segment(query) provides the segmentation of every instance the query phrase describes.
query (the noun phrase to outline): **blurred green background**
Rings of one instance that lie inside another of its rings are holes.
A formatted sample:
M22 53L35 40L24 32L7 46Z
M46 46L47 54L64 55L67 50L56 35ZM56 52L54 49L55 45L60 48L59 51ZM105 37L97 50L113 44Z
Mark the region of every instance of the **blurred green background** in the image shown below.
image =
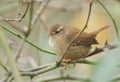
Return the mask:
M46 7L36 22L31 28L32 28L31 32L29 35L28 39L32 42L36 44L43 49L45 49L53 52L49 46L48 41L48 30L50 26L57 23L66 24L72 25L81 29L82 29L85 23L87 17L90 0L51 0ZM110 82L110 80L120 76L120 72L119 68L120 68L119 64L120 54L120 48L119 48L112 50L103 52L97 55L87 58L87 60L95 61L99 63L98 64L94 66L86 64L78 64L73 68L69 68L65 71L65 75L67 75L80 78L88 78L92 79L92 82ZM119 44L119 42L117 38L115 29L111 19L110 18L100 4L95 0L94 1L94 2L90 19L90 21L86 30L86 32L90 32L102 27L106 25L110 25L110 29L104 31L100 33L97 37L98 42L101 43L97 46L102 46L104 43L106 39L111 43L120 45ZM20 56L17 62L18 67L21 69L34 68L38 66L53 63L57 60L56 56L42 52L38 50L30 45L26 43L25 43L20 54ZM22 16L20 15L23 14L26 8L26 4L23 2L19 0L18 1L14 0L0 0L0 18L8 18L13 19L16 17L16 13L19 12L18 18ZM30 7L27 12L25 18L20 22L14 21L10 21L10 23L0 20L0 22L9 27L9 29L13 30L14 32L19 33L22 35L24 35L23 33L27 28L29 26L30 16ZM99 0L103 2L103 3L109 11L117 23L118 29L120 32L120 1L118 0ZM13 56L15 56L14 54L17 52L18 48L21 43L22 40L13 35L0 27L0 31L3 31L6 37L9 46L13 54ZM33 19L35 17L39 8L43 2L48 0L34 0L32 15ZM44 78L54 76L60 76L60 69L57 69L52 71L39 75L37 78ZM1 45L0 46L0 61L4 62L4 64L9 66L8 61L3 51L3 49ZM0 79L2 79L6 73L2 67L1 65L0 67ZM26 77L24 78L27 82L31 79ZM81 82L79 81L65 81L68 82ZM60 81L58 82L62 82L64 81ZM13 25L14 27L10 26ZM119 79L118 82L120 82ZM57 82L59 81L54 81Z

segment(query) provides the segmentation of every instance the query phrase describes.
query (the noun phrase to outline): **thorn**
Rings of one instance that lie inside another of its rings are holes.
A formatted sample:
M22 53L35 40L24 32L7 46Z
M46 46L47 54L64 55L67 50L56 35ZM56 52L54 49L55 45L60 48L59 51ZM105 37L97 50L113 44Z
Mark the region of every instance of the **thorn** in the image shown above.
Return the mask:
M98 47L97 48L96 46L94 51L98 51L99 50Z
M108 44L108 40L107 41L106 39L105 44Z
M116 48L116 45L112 45L108 43L108 40L106 40L103 47L103 50L108 50Z

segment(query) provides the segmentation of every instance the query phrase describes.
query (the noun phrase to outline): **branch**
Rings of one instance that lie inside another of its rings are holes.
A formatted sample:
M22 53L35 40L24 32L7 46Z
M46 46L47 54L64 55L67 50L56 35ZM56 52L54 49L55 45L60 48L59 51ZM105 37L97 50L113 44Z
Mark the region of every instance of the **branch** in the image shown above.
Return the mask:
M8 80L11 76L11 73L9 71L0 81L1 82L8 82ZM12 77L13 77L13 76L12 75Z
M106 50L109 50L114 49L120 46L117 44L112 45L107 42L107 40L106 40L103 46L104 47L97 48L99 47L97 47L89 53L88 54L86 57L88 57L98 54L96 53L100 53Z
M41 48L35 44L30 41L26 39L25 38L25 42L26 42L35 48L43 52L54 55L56 54L54 53ZM23 40L24 40L24 36L23 38L19 33L15 33L15 32L11 30L7 27L4 25L0 23L0 26L4 29L12 34L17 37Z
M15 54L16 57L15 58L16 62L20 56L20 54L24 46L25 42L25 39L26 41L32 29L31 28L31 23L33 12L33 1L31 1L30 8L29 21L28 29L25 34L25 38L23 39L19 45L18 49ZM29 3L28 4L29 6Z
M120 77L117 77L115 78L110 82L119 82L120 81Z
M4 19L5 24L6 23L19 32L23 33L24 34L25 34L25 30L22 29L17 26L10 21L5 21Z
M59 66L55 64L57 63L52 63L52 64L45 65L35 68L31 69L21 70L20 72L22 76L33 76L41 74L49 71L57 68L61 66L62 66L64 65L59 65ZM79 61L75 61L75 63L81 63L85 64L94 65L97 63L95 62L94 62L86 60L77 60ZM71 63L73 64L73 62L68 62Z
M33 77L37 75L42 74L46 72L50 71L59 67L63 66L65 65L56 65L56 63L51 64L45 65L44 65L36 68L24 70L20 70L21 75L24 76L29 76ZM114 49L118 47L120 45L115 44L117 45L111 45L106 42L108 41L106 41L103 47L99 48L97 48L91 52L89 53L87 57L95 55L98 53L102 52L107 49L108 50ZM91 61L89 61L84 59L80 59L80 60L75 61L75 63L86 64L92 65L96 65L98 63ZM73 78L59 77L57 78L52 78L45 80L40 81L42 82L47 81L51 80L49 81L58 80L64 79L68 80L72 80L72 79ZM8 79L11 80L13 79L13 76L12 76ZM73 64L73 62L69 62L68 64ZM78 80L76 78L74 79L73 80ZM114 79L117 80L119 79Z
M40 22L41 24L44 28L44 29L48 30L48 27L46 23L40 18Z
M26 3L26 5L27 5L24 13L20 19L19 17L19 22L21 22L21 20L25 17L27 12L29 8L29 4L31 3Z
M9 19L1 17L0 16L0 20L7 21L19 21L19 22L25 17L27 12L29 8L29 3L26 3L27 6L26 7L25 11L21 17L19 18ZM17 14L18 14L18 13L17 12Z
M7 44L6 38L5 37L3 33L2 32L1 30L0 33L0 42L3 49L8 60L10 67L12 70L11 70L16 82L23 82L23 81L18 70L17 65L14 59L11 51L8 45Z
M15 61L17 61L20 56L20 54L24 46L25 42L25 40L22 40L18 46L18 48L15 54Z
M8 72L9 71L9 67L7 67L0 59L0 67L1 65L4 69L4 70Z
M33 17L33 9L34 5L33 7L33 1L31 1L30 8L29 21L28 29L25 34L25 37L22 42L21 45L20 45L18 50L16 54L16 60L19 58L20 54L21 51L23 46L24 46L24 43L27 39L32 30L33 25L32 21L36 20L34 19L36 18L32 19ZM42 14L43 12L49 2L50 1L44 3L47 3L44 5L40 5L41 10L40 10L38 14L37 12L38 16L43 15ZM40 17L36 17L38 18Z
M34 26L36 22L40 17L46 8L48 4L51 0L47 0L41 4L39 8L36 12L36 14L33 19L32 22L32 26Z
M80 59L80 60L75 61L75 63L85 64L90 65L96 65L98 63L91 61L89 61L84 59ZM72 63L72 62L71 61L71 63Z
M55 77L52 77L46 78L42 80L40 79L39 79L34 82L50 82L63 80L68 80L73 81L71 80L76 81L89 82L90 82L90 79L84 78L79 78L67 76L65 77L53 76Z
M29 70L31 69L27 70L22 70L20 71L22 76L32 76L33 77L37 75L42 74L51 70L58 68L58 65L57 67L55 63L54 63L52 64L51 64L47 66L48 65L44 66L39 66L41 67L36 68Z
M81 35L87 27L89 20L91 12L93 1L94 0L92 0L89 5L89 10L87 19L86 23L84 27L73 39L68 45L62 55L62 56L58 62L57 65L60 65L65 56L66 52L67 52L71 45L78 37L78 36L82 36Z

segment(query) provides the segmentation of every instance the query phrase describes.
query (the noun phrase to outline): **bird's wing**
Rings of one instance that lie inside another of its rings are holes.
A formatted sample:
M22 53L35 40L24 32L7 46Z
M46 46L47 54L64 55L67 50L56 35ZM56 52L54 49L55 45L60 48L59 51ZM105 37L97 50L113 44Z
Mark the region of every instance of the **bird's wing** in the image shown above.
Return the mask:
M78 45L76 46L80 45L87 46L91 46L93 44L98 44L97 40L94 38L96 37L94 37L89 34L85 32L83 32L81 36L77 37L77 39L71 44L74 46ZM73 37L72 36L76 37L74 36L76 36L78 32L76 34L74 33L75 34L70 33L70 36L66 38L70 38L68 40L69 42L72 41Z
M81 36L76 39L75 43L76 45L80 45L91 46L93 44L98 44L97 39L96 41L95 37L90 37L92 36L87 33L83 33Z

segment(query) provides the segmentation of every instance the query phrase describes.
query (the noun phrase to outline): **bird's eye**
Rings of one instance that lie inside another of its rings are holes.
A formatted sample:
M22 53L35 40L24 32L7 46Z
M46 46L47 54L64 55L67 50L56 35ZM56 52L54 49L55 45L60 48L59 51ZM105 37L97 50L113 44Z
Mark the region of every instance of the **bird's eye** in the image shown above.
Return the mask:
M63 28L63 26L61 26L56 30L56 34L60 33Z
M60 30L58 31L59 30L56 30L56 34L57 34L61 31Z

